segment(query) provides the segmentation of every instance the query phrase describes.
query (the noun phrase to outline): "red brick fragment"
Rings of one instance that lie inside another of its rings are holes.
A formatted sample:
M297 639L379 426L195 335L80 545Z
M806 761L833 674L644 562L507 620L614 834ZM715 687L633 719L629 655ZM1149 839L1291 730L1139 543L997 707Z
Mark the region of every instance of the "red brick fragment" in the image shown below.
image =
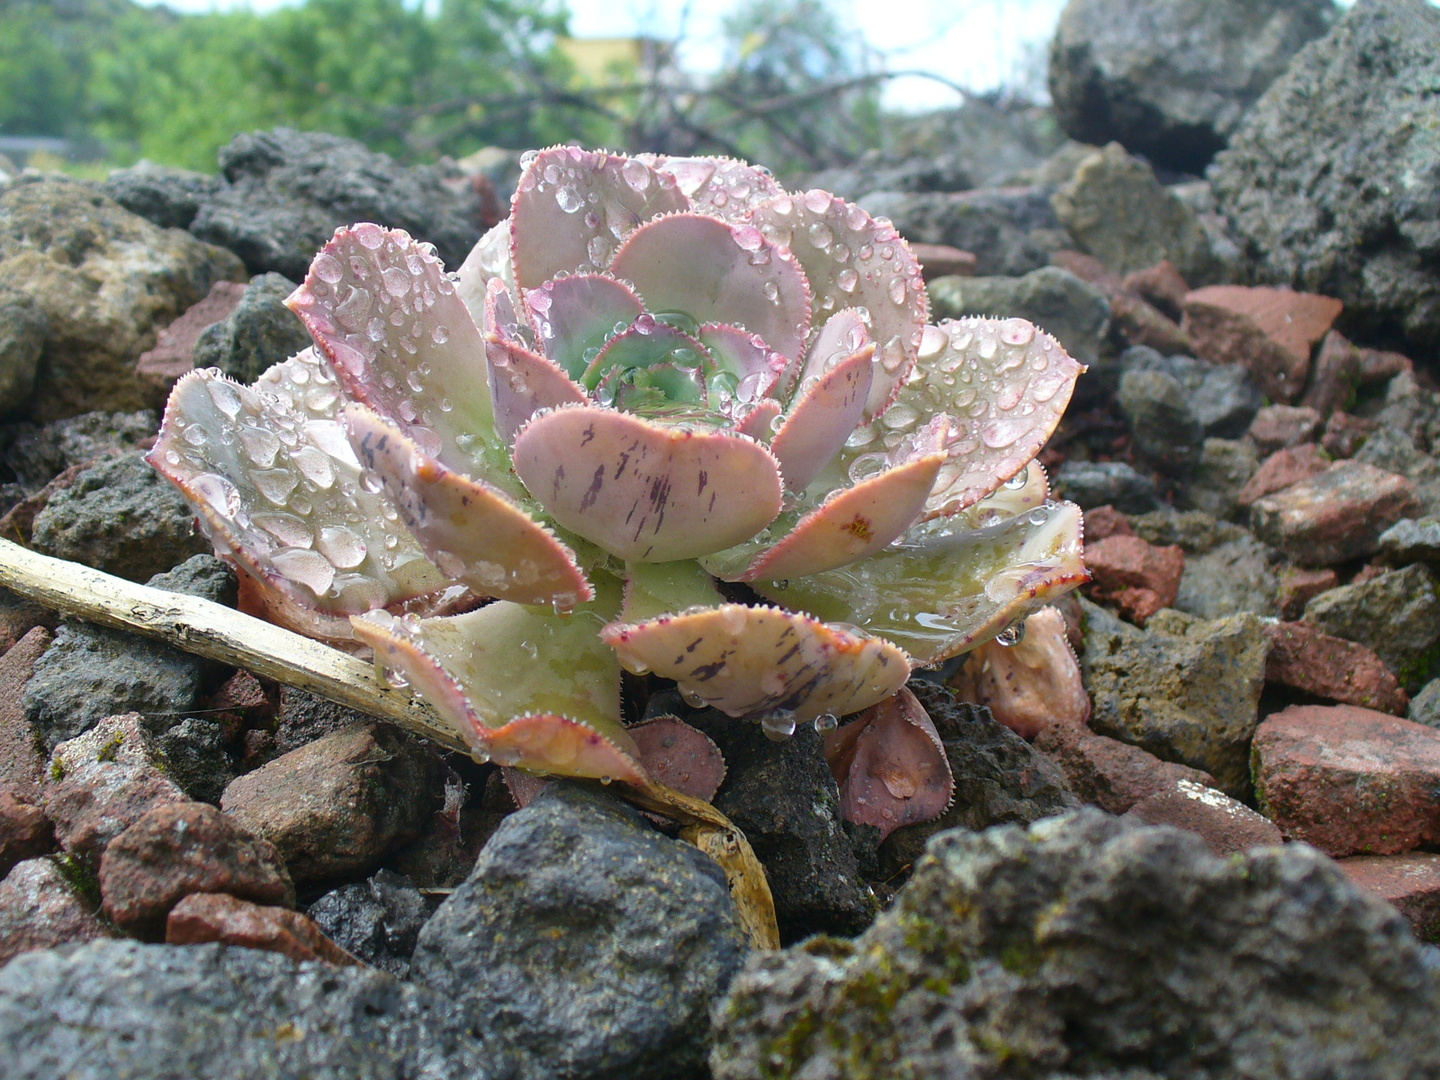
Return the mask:
M51 644L52 636L46 628L36 626L0 658L0 781L13 785L18 796L28 802L40 802L48 764L37 746L36 733L25 712L23 695L38 660Z
M1134 805L1125 815L1149 824L1174 826L1200 835L1215 854L1223 856L1255 847L1281 845L1283 838L1278 828L1266 818L1223 792L1191 780L1178 780L1171 789L1150 796Z
M1083 801L1113 814L1122 814L1144 799L1171 789L1182 779L1213 788L1217 781L1209 773L1178 763L1164 761L1140 747L1097 734L1084 727L1056 725L1043 729L1034 742L1035 747L1050 756L1065 775L1069 787Z
M913 242L908 246L922 267L923 280L927 283L937 277L954 275L968 277L975 275L978 260L975 254L950 245Z
M1396 677L1373 650L1361 644L1325 634L1312 625L1304 622L1281 622L1266 625L1263 629L1269 645L1266 666L1266 681L1338 702L1403 716L1410 701Z
M1139 295L1171 319L1178 321L1182 316L1185 297L1192 291L1189 285L1171 261L1167 259L1152 266L1131 273L1122 280L1124 288Z
M1247 507L1259 499L1327 471L1333 463L1317 444L1310 442L1276 451L1266 458L1238 493L1237 501L1240 506Z
M194 348L202 333L211 326L229 317L238 305L246 288L246 284L228 281L216 281L206 296L183 313L159 334L155 346L139 356L135 370L136 378L151 398L162 400L176 381L194 367Z
M1413 483L1404 477L1352 459L1334 464L1329 470L1257 500L1251 505L1251 528L1260 539L1286 553L1296 563L1309 566L1331 565L1376 553L1380 534L1401 518L1411 516L1418 507Z
M52 825L41 806L29 800L13 785L0 782L0 880L19 862L45 854L53 850L55 844Z
M1290 566L1281 571L1280 576L1277 601L1282 619L1291 621L1300 619L1309 600L1339 585L1339 576L1332 568L1312 569Z
M341 966L363 966L363 962L324 935L319 926L303 914L281 907L256 904L221 893L197 893L186 897L170 911L166 925L165 942L172 945L197 944L216 942L239 947L276 952L296 960L318 960Z
M1116 535L1135 536L1127 515L1110 505L1106 505L1085 511L1084 516L1084 531L1086 540L1091 543Z
M1338 861L1338 865L1354 883L1396 907L1405 918L1418 938L1431 943L1440 942L1440 855L1416 852L1404 855L1378 856L1356 856Z
M1322 339L1344 307L1339 299L1275 288L1217 285L1194 290L1185 298L1182 327L1194 342L1198 355L1215 363L1238 363L1245 366L1260 387L1272 399L1287 403L1295 401L1305 389L1314 345Z
M1247 433L1260 455L1269 455L1277 450L1313 441L1321 430L1323 418L1316 410L1302 406L1270 405L1260 409L1253 418Z
M1085 546L1085 562L1093 577L1085 591L1097 602L1117 607L1126 617L1141 625L1158 610L1174 605L1185 564L1184 551L1178 545L1154 546L1136 536L1115 535Z
M1434 795L1440 784L1440 731L1376 711L1348 705L1322 706L1292 706L1263 720L1257 731L1251 749L1258 805L1288 839L1305 841L1335 857L1356 854L1397 854L1440 841L1440 802Z

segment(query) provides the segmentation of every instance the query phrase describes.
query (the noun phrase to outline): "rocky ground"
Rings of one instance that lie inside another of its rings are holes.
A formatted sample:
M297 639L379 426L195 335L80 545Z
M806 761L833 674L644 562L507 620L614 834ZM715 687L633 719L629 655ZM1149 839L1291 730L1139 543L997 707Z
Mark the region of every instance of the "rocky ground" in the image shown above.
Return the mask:
M1023 315L1054 333L1091 368L1044 459L1057 489L1086 508L1089 585L1009 649L993 645L913 686L936 721L957 781L956 801L939 820L890 834L847 826L814 730L776 746L749 725L690 710L671 692L652 686L648 712L677 712L710 731L730 766L715 803L747 833L771 878L786 950L748 953L718 867L606 790L556 782L519 811L499 773L303 693L120 633L62 620L11 594L0 599L0 1073L17 1077L1125 1077L1407 1077L1440 1074L1440 820L1440 104L1440 12L1419 0L1360 0L1343 20L1326 0L1072 0L1052 49L1053 118L975 105L924 134L916 156L815 177L921 243L935 315ZM191 365L214 365L246 381L308 340L281 301L332 228L364 218L410 229L456 265L495 210L490 188L455 169L402 168L343 139L279 131L237 137L215 177L139 165L96 185L22 172L0 183L0 411L0 536L140 582L236 604L235 576L197 537L186 504L140 460L168 386Z

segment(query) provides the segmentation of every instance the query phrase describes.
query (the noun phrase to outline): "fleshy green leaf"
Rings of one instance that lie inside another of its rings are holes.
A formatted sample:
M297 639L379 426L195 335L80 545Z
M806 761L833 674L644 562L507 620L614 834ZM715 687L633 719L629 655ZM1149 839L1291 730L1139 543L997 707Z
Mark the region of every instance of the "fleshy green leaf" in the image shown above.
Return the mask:
M699 327L697 335L712 357L715 371L734 377L730 395L740 404L749 404L774 395L784 376L788 362L784 356L773 349L760 337L740 327L709 323Z
M639 160L566 146L558 146L540 152L524 167L512 203L512 261L516 281L522 289L535 289L561 272L584 273L607 269L614 256L617 244L643 223L659 215L690 209L690 201L679 190L674 177L658 172Z
M456 471L477 474L476 453L485 444L497 445L487 381L484 377L484 341L470 313L428 245L416 243L404 232L366 223L339 230L314 259L305 281L287 301L311 332L334 367L349 396L394 421L429 454Z
M615 779L640 784L646 779L636 747L620 721L620 669L612 652L601 643L597 633L616 601L609 595L564 617L502 601L463 615L421 620L397 619L381 612L354 618L356 635L374 647L377 663L402 672L405 679L464 735L480 758L555 775Z
M985 528L967 531L952 530L945 521L933 521L914 529L898 543L866 559L825 573L779 581L755 581L750 584L760 594L791 609L807 611L821 619L854 622L863 632L882 636L904 648L920 666L931 666L992 637L1050 599L1088 580L1082 557L1082 517L1078 506L1055 502Z
M560 525L625 559L663 562L692 557L732 545L762 530L779 512L781 496L779 472L773 456L760 444L733 433L668 425L612 410L575 406L535 417L516 437L513 454L515 470L532 495Z
M711 577L693 560L662 563L633 562L626 565L626 584L621 618L626 622L640 622L665 614L674 614L698 606L711 607L723 604L724 600Z
M904 683L911 669L903 652L891 643L799 614L768 607L727 604L718 607L634 623L613 623L601 633L629 670L674 679L691 702L711 705L733 716L774 717L777 713L798 724L828 713L838 715L863 709L889 696Z
M781 194L755 207L750 219L770 239L793 252L810 282L815 320L824 320L846 308L865 308L879 363L867 403L866 420L882 413L912 369L928 315L928 302L918 261L887 219L873 219L863 209L818 189L795 195Z
M791 358L799 358L810 329L810 288L797 261L751 226L735 225L699 214L685 213L658 218L639 228L625 240L609 269L634 284L649 312L682 312L696 322L738 325L761 337L771 348Z
M645 369L666 365L699 371L709 360L708 352L696 338L647 316L640 316L632 326L612 337L594 358L581 377L582 384L590 390L596 389L607 374L616 369Z
M409 529L427 553L450 578L464 583L479 595L532 604L548 604L565 611L593 597L593 591L573 552L501 492L446 468L425 453L394 426L363 406L352 405L344 415L354 449L366 466L380 477Z
M278 591L299 608L342 617L437 592L450 584L407 534L389 500L361 483L361 470L334 412L343 399L333 372L313 351L308 350L266 372L253 388L244 387L209 369L185 375L172 392L159 439L147 459L190 498L218 551L230 556L264 586ZM345 633L343 620L328 631ZM271 610L285 610L286 605L271 603Z

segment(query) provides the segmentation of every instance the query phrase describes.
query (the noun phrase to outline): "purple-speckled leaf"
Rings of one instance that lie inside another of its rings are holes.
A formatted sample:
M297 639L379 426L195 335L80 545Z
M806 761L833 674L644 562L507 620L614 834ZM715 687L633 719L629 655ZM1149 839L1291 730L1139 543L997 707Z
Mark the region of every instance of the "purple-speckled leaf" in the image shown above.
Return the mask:
M480 331L429 246L416 243L406 233L366 223L338 230L313 261L306 279L287 302L303 320L332 364L349 395L399 424L410 438L452 469L474 472L476 444L493 440L491 403L483 368L484 346Z
M762 530L780 512L781 490L778 465L765 447L741 436L718 431L694 430L648 421L637 416L592 407L567 407L534 419L517 436L512 454L516 471L530 492L560 525L623 558L659 562L689 558L732 546Z
M942 416L927 431L928 438L904 461L831 497L801 519L790 533L754 560L740 580L775 580L833 570L874 554L902 535L919 517L946 455L942 448L947 424Z
M712 801L726 774L724 758L715 743L703 732L668 714L626 729L637 745L640 760L653 780L707 802Z
M607 269L619 245L636 227L658 215L690 209L690 201L682 194L673 176L661 173L635 159L559 145L540 152L528 164L520 177L512 205L512 260L516 282L524 289L536 288L562 272L581 273Z
M515 435L537 410L554 408L568 404L588 401L587 393L552 361L521 346L492 335L486 339L486 358L497 433L507 446L512 443Z
M879 828L881 842L895 829L905 825L932 820L946 810L954 793L953 777L942 742L923 706L907 688L901 688L897 693L825 737L825 753L840 790L840 809L847 822Z
M910 670L905 654L891 643L776 608L727 604L712 609L658 618L635 624L613 623L601 633L630 671L648 671L675 680L690 699L707 703L733 716L765 717L783 713L799 724L826 713L839 715L865 708L889 696L905 682Z
M469 741L477 756L553 775L612 779L641 784L646 778L636 746L620 722L620 675L618 665L596 636L605 612L614 607L598 601L562 618L501 600L466 615L422 620L397 619L381 612L354 618L356 635L374 647L377 663L403 672L409 683Z
M899 542L866 559L827 572L780 581L760 580L751 584L758 593L789 608L806 611L822 619L849 621L867 633L880 635L904 648L919 666L931 666L983 642L1048 601L1090 579L1083 563L1082 516L1077 505L1062 502L1049 504L982 529L959 531L942 519L913 528Z
M708 352L696 338L668 325L656 322L651 316L643 315L629 328L611 338L594 358L581 377L582 384L593 391L606 375L615 369L646 368L669 365L699 370L711 362Z
M655 167L676 177L680 190L690 198L696 211L735 221L742 219L754 205L783 192L769 171L735 159L720 157L670 157L642 154L636 156Z
M785 357L773 349L759 336L739 327L711 323L700 327L698 337L713 357L715 368L734 376L736 383L733 397L740 403L746 404L773 396L784 377L788 363Z
M759 336L775 350L793 359L800 356L810 328L810 289L796 260L749 225L733 225L712 217L689 213L661 217L636 230L626 239L610 268L613 273L633 283L649 312L681 312L698 322L738 325Z
M868 397L874 366L874 343L840 359L832 367L802 381L799 397L791 406L784 423L771 442L771 448L780 464L786 487L792 491L803 491L835 457L859 422Z
M570 276L550 281L526 293L526 302L531 314L531 320L538 329L541 351L575 379L579 379L596 354L617 331L632 324L643 312L640 300L629 286L607 275L589 274Z
M393 425L363 406L351 405L344 414L349 437L360 459L380 477L406 524L426 552L446 574L480 594L526 604L549 604L563 611L593 597L593 591L573 552L500 492L448 469L427 455Z
M928 315L928 301L919 264L892 225L884 219L873 219L861 208L818 189L795 195L781 194L754 208L750 219L769 238L792 251L804 270L812 290L814 319L824 320L846 308L864 308L869 314L869 330L876 344L879 365L867 405L867 420L884 411L913 366Z
M1051 337L1022 319L965 318L926 328L916 375L901 391L893 408L878 427L902 431L911 420L947 411L955 420L949 447L950 458L926 507L926 517L946 516L972 505L1025 468L1047 441L1067 406L1077 377L1085 370ZM852 443L847 454L864 454L872 448Z
M159 439L147 459L189 497L219 552L231 557L265 588L276 590L289 601L266 601L266 608L279 612L305 608L329 616L345 616L443 590L448 582L395 520L395 511L388 499L361 484L361 470L335 414L343 399L332 370L312 349L268 370L250 389L207 369L186 375L171 393ZM326 636L349 633L341 622L324 631Z

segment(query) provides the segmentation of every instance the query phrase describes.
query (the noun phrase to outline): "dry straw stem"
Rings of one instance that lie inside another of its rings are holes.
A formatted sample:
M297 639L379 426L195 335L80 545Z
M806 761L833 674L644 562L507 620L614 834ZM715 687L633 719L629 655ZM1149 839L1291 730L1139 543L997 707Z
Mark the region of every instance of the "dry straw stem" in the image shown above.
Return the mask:
M229 665L239 667L392 723L453 750L468 754L468 745L431 707L407 691L390 687L379 681L373 664L287 630L202 598L168 592L121 579L85 566L36 553L10 541L0 540L0 585L47 607L92 623L137 633ZM744 929L755 947L776 948L779 943L773 901L761 867L742 832L713 806L652 781L643 789L616 784L613 789L642 808L663 814L686 826L684 836L718 861L725 871Z

